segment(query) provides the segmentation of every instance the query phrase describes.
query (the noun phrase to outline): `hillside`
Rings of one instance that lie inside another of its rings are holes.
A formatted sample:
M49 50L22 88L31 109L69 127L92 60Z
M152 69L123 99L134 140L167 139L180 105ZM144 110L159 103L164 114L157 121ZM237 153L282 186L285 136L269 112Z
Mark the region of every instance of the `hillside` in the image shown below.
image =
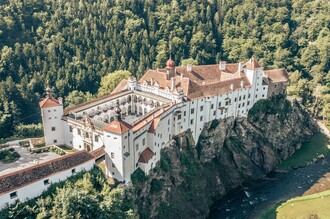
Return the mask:
M190 58L190 62L201 64L215 63L221 60L234 61L245 61L252 56L258 58L265 67L285 67L291 74L292 86L289 90L289 94L302 96L304 104L308 105L316 113L330 118L329 60L330 38L329 24L330 18L328 1L324 0L266 0L251 0L205 1L180 0L140 1L82 0L78 1L60 0L53 1L49 0L2 0L0 6L0 138L11 136L15 133L15 126L19 123L29 124L41 121L37 102L44 96L44 90L47 83L55 89L56 96L66 97L72 92L81 96L96 95L102 77L116 70L128 70L137 77L141 76L146 69L153 67L163 67L169 55L170 51L177 65Z

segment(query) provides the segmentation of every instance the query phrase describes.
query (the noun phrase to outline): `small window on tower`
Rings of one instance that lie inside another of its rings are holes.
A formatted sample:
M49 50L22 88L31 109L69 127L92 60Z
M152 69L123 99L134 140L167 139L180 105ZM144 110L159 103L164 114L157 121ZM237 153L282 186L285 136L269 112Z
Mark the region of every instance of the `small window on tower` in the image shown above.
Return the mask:
M51 127L51 130L54 131L56 130L55 127Z
M99 136L95 135L95 142L96 142L100 141L98 139L98 137Z
M111 158L114 159L115 157L115 155L112 151L111 153Z
M54 109L54 112L56 112L56 109Z
M56 138L55 140L53 140L54 143L58 143L57 142Z
M71 170L72 174L75 174L76 173L76 169L75 168Z
M69 131L72 132L73 130L72 126L69 126Z

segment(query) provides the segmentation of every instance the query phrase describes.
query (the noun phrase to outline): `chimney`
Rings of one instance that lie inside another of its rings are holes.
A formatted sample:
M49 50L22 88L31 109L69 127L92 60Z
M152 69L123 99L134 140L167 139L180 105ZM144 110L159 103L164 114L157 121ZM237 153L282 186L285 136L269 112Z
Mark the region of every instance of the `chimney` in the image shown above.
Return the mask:
M64 98L60 97L58 99L59 104L62 105L63 105L63 99Z
M242 63L238 63L238 72L241 72L243 68L241 67L243 67Z
M175 77L172 77L171 80L171 91L174 91L175 87Z
M154 79L152 77L150 81L151 85L152 87L154 84Z
M170 71L168 69L166 72L166 80L170 80Z
M181 81L183 78L183 74L181 72L181 76L180 74L181 77Z
M192 71L192 65L188 64L187 67L187 71L190 72Z
M219 66L220 70L225 70L226 68L226 61L220 61L220 62Z
M234 84L231 84L230 87L231 90L234 90Z
M240 84L242 89L243 87L244 89L244 81L242 80Z

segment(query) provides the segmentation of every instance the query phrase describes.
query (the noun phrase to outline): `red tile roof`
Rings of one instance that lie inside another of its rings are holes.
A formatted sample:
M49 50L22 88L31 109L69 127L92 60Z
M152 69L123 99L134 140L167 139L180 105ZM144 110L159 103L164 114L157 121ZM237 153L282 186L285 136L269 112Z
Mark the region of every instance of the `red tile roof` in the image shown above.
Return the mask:
M0 194L9 192L25 186L47 177L53 174L70 169L93 159L95 159L91 154L85 151L81 151L63 156L56 159L29 167L15 172L0 176Z
M50 98L48 97L39 102L39 104L40 108L44 108L57 106L61 106L61 105L57 99L53 98Z
M101 147L89 153L96 158L99 158L106 154L105 149L104 151L104 147L105 146Z
M125 133L130 130L133 126L122 120L120 121L113 121L108 125L104 127L104 130L110 132L118 134L122 134Z
M160 119L161 118L155 118L152 122L149 128L148 132L151 133L155 133L156 130L158 126Z
M111 93L112 94L118 93L119 92L125 89L126 88L127 80L125 79L123 79L116 87Z
M149 160L155 155L153 151L148 147L147 147L141 154L139 158L138 162L144 163L148 163Z
M262 66L253 58L252 58L247 62L245 63L245 67L248 69L252 70L262 68Z
M240 87L241 81L244 81L244 86L243 88L251 86L250 82L248 80L243 71L239 71L239 63L233 64L226 64L225 70L220 70L218 63L214 65L192 66L192 71L188 71L186 67L176 67L175 88L177 91L182 90L186 96L190 99L196 99L205 96L213 96L226 93L231 91L230 85L233 83L234 89L242 88ZM167 87L171 88L171 80L166 80L166 69L159 69L157 70L148 70L139 81L139 83L144 83L145 81L150 85L152 80L158 83L160 88L164 89Z
M264 71L264 72L268 77L271 81L271 82L275 83L284 82L288 82L289 80L288 72L283 68L279 69L277 69Z

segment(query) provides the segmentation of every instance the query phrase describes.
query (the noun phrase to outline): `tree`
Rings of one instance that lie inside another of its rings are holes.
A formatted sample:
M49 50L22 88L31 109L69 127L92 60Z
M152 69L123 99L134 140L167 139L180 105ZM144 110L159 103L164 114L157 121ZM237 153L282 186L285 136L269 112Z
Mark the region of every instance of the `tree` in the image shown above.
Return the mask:
M111 93L116 87L123 79L128 79L131 75L132 74L128 71L123 70L119 70L108 74L101 79L101 85L98 91L98 97L103 96Z

